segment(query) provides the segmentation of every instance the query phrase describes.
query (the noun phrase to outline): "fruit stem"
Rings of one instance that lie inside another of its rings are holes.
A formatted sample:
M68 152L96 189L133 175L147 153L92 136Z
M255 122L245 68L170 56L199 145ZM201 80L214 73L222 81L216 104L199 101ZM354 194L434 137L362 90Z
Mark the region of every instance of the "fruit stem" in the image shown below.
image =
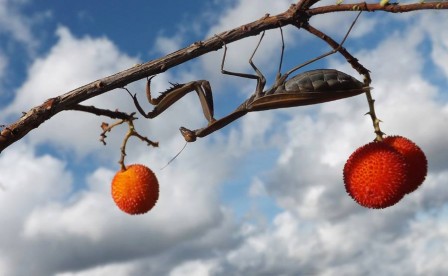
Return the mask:
M126 169L126 165L125 167L124 161L126 154L126 148L127 142L131 136L134 136L147 143L148 146L158 147L158 142L154 142L148 139L148 138L141 135L136 131L133 122L133 120L127 120L128 126L129 124L128 130L123 140L122 144L120 148L121 152L121 156L119 162L117 163L119 163L121 167L121 171L125 171Z
M375 101L372 97L372 96L369 89L365 93L366 95L369 107L369 112L366 113L366 115L369 114L371 118L376 136L375 141L382 141L384 133L381 130L379 124L382 121L378 119L376 115L374 105Z
M133 128L130 127L123 140L122 144L120 148L121 152L121 156L119 162L121 169L121 171L125 171L126 169L126 165L125 167L124 161L126 154L126 146L127 142L132 135Z

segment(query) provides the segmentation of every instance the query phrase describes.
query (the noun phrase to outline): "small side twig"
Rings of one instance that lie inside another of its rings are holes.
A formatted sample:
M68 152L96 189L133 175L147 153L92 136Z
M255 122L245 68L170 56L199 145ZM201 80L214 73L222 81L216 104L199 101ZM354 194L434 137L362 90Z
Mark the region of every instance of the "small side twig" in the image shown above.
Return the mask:
M158 147L159 142L155 142L137 132L133 123L134 120L138 118L134 117L135 112L131 113L126 118L118 120L111 124L104 122L101 125L102 131L100 140L105 146L106 144L105 138L107 138L106 133L111 131L115 127L120 125L126 122L128 125L128 130L123 140L121 147L120 146L121 156L119 162L122 171L126 169L124 161L126 154L126 146L128 141L130 137L134 136L138 138L142 141L147 143L148 146Z
M126 168L124 161L126 154L126 146L128 141L131 136L134 136L147 143L148 146L158 147L158 142L151 141L151 140L146 137L139 134L135 129L133 122L133 120L128 120L125 122L127 122L129 126L128 131L125 136L123 140L122 144L120 148L121 152L121 156L119 161L119 163L123 172Z
M98 116L105 116L109 117L113 119L118 119L127 120L136 119L136 118L132 116L136 113L128 114L124 112L121 112L117 110L113 111L111 110L98 108L94 106L87 106L79 104L77 104L72 106L67 110L70 110L86 112L97 115Z
M109 132L115 127L119 125L120 125L126 121L125 119L121 119L123 120L119 120L110 125L108 123L104 122L101 124L101 127L103 131L100 135L100 141L105 145L107 144L105 140L107 137L106 133Z

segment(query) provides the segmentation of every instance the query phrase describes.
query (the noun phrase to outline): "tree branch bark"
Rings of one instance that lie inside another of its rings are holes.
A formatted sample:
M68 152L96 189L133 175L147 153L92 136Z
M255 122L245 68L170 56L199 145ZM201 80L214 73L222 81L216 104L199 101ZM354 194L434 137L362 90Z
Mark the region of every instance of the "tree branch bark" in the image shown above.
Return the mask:
M368 4L364 2L362 3L333 5L313 8L308 11L309 16L313 16L319 14L334 12L349 11L349 10L356 11L361 11L361 10L370 12L381 11L393 13L401 13L414 11L419 10L439 10L448 9L448 1L442 1L440 2L417 3L402 5L393 3L388 5L382 6L379 4Z
M219 38L212 37L205 40L196 42L187 47L162 57L128 69L85 85L61 95L47 100L42 104L31 109L16 121L2 129L0 133L0 153L6 148L23 137L35 128L61 111L79 109L78 104L86 100L100 95L114 89L123 87L130 83L137 81L146 77L158 74L178 65L205 54L222 48L224 40L227 44L251 36L257 35L263 31L292 24L298 27L303 26L312 16L325 13L347 11L357 11L362 10L371 12L380 11L396 13L430 9L448 9L448 1L402 5L392 4L382 6L378 4L366 4L365 2L318 7L310 9L319 0L302 0L295 4L291 5L289 9L282 13L272 16L268 14L258 20L252 22L219 34Z

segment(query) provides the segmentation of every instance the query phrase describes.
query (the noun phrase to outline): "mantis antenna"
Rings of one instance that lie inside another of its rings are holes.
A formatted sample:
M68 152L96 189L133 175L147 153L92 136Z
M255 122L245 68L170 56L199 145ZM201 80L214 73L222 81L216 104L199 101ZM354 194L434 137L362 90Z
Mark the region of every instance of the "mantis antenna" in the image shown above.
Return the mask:
M160 169L161 170L162 170L172 163L182 152L186 147L188 143L189 142L185 142L184 146L182 148L173 158L169 160L167 164Z

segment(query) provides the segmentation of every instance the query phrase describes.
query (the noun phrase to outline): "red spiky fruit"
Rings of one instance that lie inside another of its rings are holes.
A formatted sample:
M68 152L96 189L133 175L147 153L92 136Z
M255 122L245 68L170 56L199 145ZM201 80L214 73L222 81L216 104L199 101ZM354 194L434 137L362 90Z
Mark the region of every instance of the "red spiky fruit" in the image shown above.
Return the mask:
M345 165L343 173L346 191L356 202L365 207L370 208L384 208L392 206L401 200L405 194L404 186L407 180L407 176L408 170L405 158L398 152L388 145L382 142L372 142L359 148L350 156Z
M112 181L111 188L112 197L118 207L125 212L132 215L146 213L154 207L159 197L159 186L158 181L154 173L146 166L139 164L135 164L127 167L126 170L117 172Z
M404 137L400 136L389 136L382 140L385 143L391 146L401 154L404 156L409 166L408 167L409 170L408 175L408 181L406 185L406 193L410 193L414 191L422 184L426 177L428 169L428 164L427 159L424 153L415 143L408 139Z

